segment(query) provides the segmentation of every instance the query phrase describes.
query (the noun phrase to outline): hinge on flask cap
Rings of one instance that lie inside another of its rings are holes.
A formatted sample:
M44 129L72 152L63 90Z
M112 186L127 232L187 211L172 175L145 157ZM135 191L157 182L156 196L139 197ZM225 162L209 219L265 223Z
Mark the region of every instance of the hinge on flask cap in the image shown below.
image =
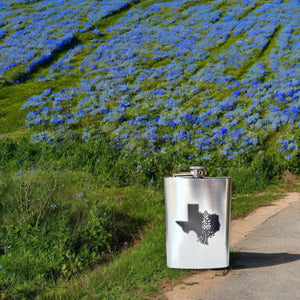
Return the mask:
M190 168L190 172L194 178L202 178L207 175L207 171L205 167L203 166L191 166Z

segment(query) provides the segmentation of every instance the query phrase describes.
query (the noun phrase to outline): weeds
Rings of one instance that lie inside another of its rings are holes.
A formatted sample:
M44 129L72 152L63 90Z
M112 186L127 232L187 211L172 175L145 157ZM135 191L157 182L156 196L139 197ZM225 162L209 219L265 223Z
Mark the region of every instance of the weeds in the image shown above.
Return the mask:
M15 297L22 296L31 297L42 290L45 284L53 285L60 278L68 278L97 263L107 260L113 253L131 245L140 228L145 224L145 220L131 216L119 208L106 204L97 196L95 183L85 173L57 171L53 169L45 169L39 168L16 172L1 173L1 184L4 188L0 191L2 220L0 226L0 264L3 268L0 272L2 297Z

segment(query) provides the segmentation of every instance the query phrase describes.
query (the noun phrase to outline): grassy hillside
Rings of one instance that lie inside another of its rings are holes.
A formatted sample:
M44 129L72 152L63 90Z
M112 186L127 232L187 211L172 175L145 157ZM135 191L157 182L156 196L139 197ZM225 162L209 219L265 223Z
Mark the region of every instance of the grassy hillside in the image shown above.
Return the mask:
M69 0L61 1L0 1L0 210L0 289L2 298L33 298L39 295L74 297L129 298L159 290L161 278L175 278L183 272L165 268L163 177L179 171L187 171L190 165L206 165L210 176L232 176L234 193L232 212L234 217L244 215L256 206L278 196L250 197L240 195L266 190L287 171L298 175L300 171L300 95L299 34L300 2L295 0L163 1L146 0L82 1Z

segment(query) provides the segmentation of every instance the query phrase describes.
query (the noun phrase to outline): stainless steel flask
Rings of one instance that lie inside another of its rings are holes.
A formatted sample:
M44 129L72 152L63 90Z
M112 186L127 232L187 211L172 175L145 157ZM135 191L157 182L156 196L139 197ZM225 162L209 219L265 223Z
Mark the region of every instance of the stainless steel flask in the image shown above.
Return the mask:
M175 174L171 177L164 177L165 205L167 266L171 268L198 269L224 268L229 266L229 257L230 249L229 245L230 225L231 195L231 178L225 177L204 177L207 173L205 168L200 166L192 166L189 172Z

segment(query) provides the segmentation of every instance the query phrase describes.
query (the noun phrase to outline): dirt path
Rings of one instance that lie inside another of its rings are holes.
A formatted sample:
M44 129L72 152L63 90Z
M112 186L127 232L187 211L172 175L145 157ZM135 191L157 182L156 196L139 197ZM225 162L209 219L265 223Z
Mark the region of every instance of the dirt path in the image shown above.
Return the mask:
M192 271L185 277L181 281L177 286L171 287L166 287L163 294L157 298L159 299L176 300L180 300L184 299L189 300L197 300L203 297L216 286L222 283L222 282L226 277L226 270L200 270L198 271ZM290 205L300 200L300 193L289 193L287 196L283 198L270 203L270 206L265 206L257 209L246 217L242 219L233 220L231 223L231 232L230 241L231 251L239 251L239 243L243 240L260 225Z

